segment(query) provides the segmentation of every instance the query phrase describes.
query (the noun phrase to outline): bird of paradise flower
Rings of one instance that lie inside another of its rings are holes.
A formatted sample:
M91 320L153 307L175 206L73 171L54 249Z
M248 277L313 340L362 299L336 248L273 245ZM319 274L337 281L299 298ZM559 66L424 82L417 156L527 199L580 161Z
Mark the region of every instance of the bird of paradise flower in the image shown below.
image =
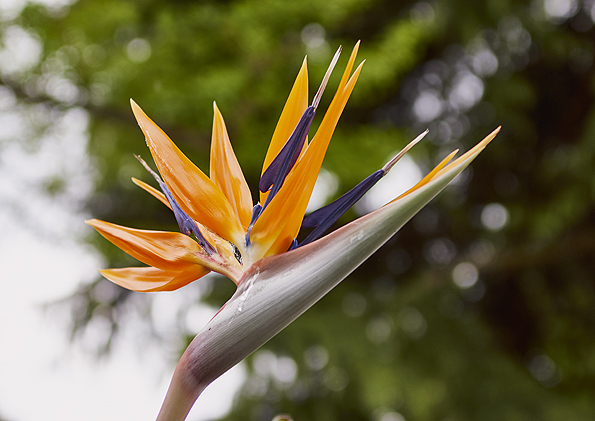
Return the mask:
M159 184L160 191L137 179L132 181L161 201L173 211L181 232L152 231L129 228L97 220L86 221L111 242L148 266L100 270L106 278L123 287L137 291L169 291L181 288L212 271L225 275L237 285L237 291L194 339L179 361L157 421L184 420L197 398L207 385L270 339L310 307L355 269L395 233L474 159L496 135L500 128L496 129L472 149L451 163L457 151L450 154L411 189L382 207L325 236L325 232L385 174L427 131L418 136L388 163L334 202L304 217L326 150L338 121L362 69L363 62L352 72L359 46L359 41L352 52L334 97L313 138L308 142L308 132L322 95L341 50L337 51L312 102L308 106L308 79L305 59L272 137L264 163L259 188L259 203L253 206L251 194L231 145L222 115L215 104L209 178L193 164L155 123L131 100L132 108L161 176L139 159ZM297 237L301 227L314 229L298 244Z

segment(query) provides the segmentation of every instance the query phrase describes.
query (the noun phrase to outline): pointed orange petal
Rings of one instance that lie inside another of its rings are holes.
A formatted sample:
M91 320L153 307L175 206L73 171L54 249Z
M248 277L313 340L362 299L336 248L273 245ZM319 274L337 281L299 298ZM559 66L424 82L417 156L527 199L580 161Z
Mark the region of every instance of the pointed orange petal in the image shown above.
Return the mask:
M251 219L253 203L251 193L240 166L238 162L230 142L226 127L222 115L214 102L214 117L211 146L210 169L210 178L221 190L228 200L242 224L245 231L247 229Z
M99 272L106 278L112 282L127 289L140 292L173 291L189 284L210 272L210 270L201 266L195 265L183 271L168 271L151 267L138 267L124 268L100 270Z
M146 183L141 180L137 179L134 177L132 177L132 181L138 186L159 200L169 208L171 209L171 206L168 201L165 195L160 191Z
M270 164L278 154L292 133L304 112L308 106L308 84L307 61L305 58L295 81L275 129L263 165L262 172L263 174ZM260 203L264 204L268 193L260 193Z
M359 51L360 41L358 41L355 45L353 49L339 84L338 91L342 90L347 84L350 77L351 72L358 52Z
M389 202L389 204L411 193L420 188L426 184L434 178L438 173L438 172L446 166L458 152L458 149L450 153L447 157L446 157L431 171L416 184L411 188L394 199Z
M452 162L450 162L459 150L454 151L445 158L429 173L413 187L389 203L391 203L413 192L450 169L467 159L472 155L477 155L493 140L502 127L498 127L475 146L460 157Z
M234 251L231 246L230 243L211 231L205 226L195 221L200 231L208 243L215 247L217 253L221 255L226 262L231 262L231 266L235 267L238 270L242 270L241 266L235 257ZM162 202L171 209L171 206L164 194L146 183L133 177L133 182L151 194Z
M135 258L148 265L165 270L180 271L197 264L203 264L204 253L196 241L181 233L133 229L94 219L86 222L112 243Z
M480 153L495 137L499 132L501 130L501 126L499 126L488 135L474 147L458 158L437 174L438 175L448 170L450 167L458 165L461 162L467 159L469 156Z
M251 236L251 240L255 246L254 259L261 257L286 251L298 232L318 174L329 143L340 116L354 87L362 68L363 61L344 85L340 86L319 128L304 154L285 181L281 189L268 206L254 225ZM353 65L357 48L357 44L345 71L350 71ZM345 78L344 72L341 84ZM275 247L271 248L274 243Z
M264 251L263 257L270 256L282 253L288 250L297 235L292 228L293 228L293 225L285 225L285 226L275 240L268 250Z
M144 133L153 158L165 182L176 200L182 209L195 220L205 225L222 237L237 244L242 244L244 233L240 222L228 200L218 187L197 167L185 156L169 138L140 108L135 102L131 100L132 109L140 127Z

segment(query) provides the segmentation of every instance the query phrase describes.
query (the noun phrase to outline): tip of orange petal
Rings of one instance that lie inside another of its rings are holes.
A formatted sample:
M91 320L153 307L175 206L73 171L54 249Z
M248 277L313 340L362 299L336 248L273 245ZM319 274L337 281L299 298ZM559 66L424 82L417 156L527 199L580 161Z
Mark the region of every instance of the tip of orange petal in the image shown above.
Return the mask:
M89 219L84 222L97 230L100 231L114 225L114 224L98 219L92 218L94 219Z
M141 108L132 98L130 100L131 108L136 119L138 124L143 128L142 124L143 120L147 120L151 121L144 111Z
M361 41L362 40L358 40L354 46L354 47L352 51L352 55L356 56L359 51L359 49Z
M226 124L223 121L223 117L216 103L216 101L213 101L213 105L214 117L215 119L219 119L222 125Z
M493 139L500 131L502 127L501 125L500 125L489 134L484 140L485 141L487 140L486 144L487 143Z
M99 231L107 224L106 222L98 219L87 219L89 220L85 220L85 223L90 226L94 228Z
M144 113L138 104L131 98L130 99L130 103L133 113L138 120L138 114L140 113L144 114Z
M472 160L492 141L499 132L503 126L499 126L494 130L471 149L451 163L447 166L441 169L435 175L440 175L444 173L450 169L468 160Z
M97 219L87 219L89 220L85 220L85 223L93 228L98 231L101 232L102 224L106 223L105 222Z
M148 118L144 112L136 102L131 98L130 101L131 108L133 112L133 114L137 122L141 128L142 130L142 123L141 123L144 118Z
M473 148L464 155L470 155L474 152L482 149L486 147L495 137L500 131L502 127L503 126L499 126L494 130L481 141Z

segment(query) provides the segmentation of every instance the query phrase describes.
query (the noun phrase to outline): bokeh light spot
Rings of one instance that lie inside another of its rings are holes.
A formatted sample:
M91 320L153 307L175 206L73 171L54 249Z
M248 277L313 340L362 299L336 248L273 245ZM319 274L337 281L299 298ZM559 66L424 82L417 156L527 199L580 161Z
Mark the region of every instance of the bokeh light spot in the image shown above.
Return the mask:
M390 335L391 331L391 326L389 321L384 317L379 317L373 319L368 323L366 331L368 338L373 342L377 344L383 343L387 341Z
M418 120L421 122L428 122L434 120L442 113L443 107L442 101L438 93L432 90L428 90L421 93L415 101L413 105L413 112Z
M576 14L578 10L578 5L576 0L545 0L543 5L545 13L551 20L556 21L564 20Z
M459 287L465 289L469 288L477 282L478 278L478 271L475 265L471 263L467 262L462 262L455 266L452 272L452 278L454 283Z
M152 50L150 45L148 41L144 39L140 38L135 38L128 43L126 50L128 57L131 61L137 63L141 63L147 61L151 55Z
M410 338L415 339L419 339L425 335L427 328L427 323L423 315L416 308L412 307L406 307L399 313L399 317L402 329Z
M498 231L504 228L507 224L509 220L509 213L507 209L502 205L498 203L493 203L484 207L481 213L481 221L483 226L487 229L491 231Z
M330 367L326 372L324 376L323 381L325 385L329 390L337 392L342 391L347 385L349 381L348 375L346 371L338 367Z
M336 192L339 185L338 177L335 174L324 169L321 169L319 173L311 196L306 210L306 214L312 212L327 204L330 197Z
M309 368L316 371L320 370L326 366L329 360L329 356L327 350L323 346L319 345L315 345L308 348L305 352L304 359Z

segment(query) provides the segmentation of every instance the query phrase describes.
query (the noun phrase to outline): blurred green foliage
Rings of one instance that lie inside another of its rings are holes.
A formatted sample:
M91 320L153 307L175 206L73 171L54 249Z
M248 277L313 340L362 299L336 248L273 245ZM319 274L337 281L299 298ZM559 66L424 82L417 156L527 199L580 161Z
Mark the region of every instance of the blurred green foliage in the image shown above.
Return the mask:
M308 54L311 85L315 90L335 49L342 44L347 51L361 38L360 58L368 60L332 142L324 167L340 177L339 195L386 162L388 156L428 126L431 139L410 152L418 164L426 169L454 148L467 149L500 124L504 130L466 173L340 286L248 360L249 376L227 419L269 420L277 413L290 413L295 420L595 420L595 217L595 125L594 88L595 8L592 2L579 0L489 1L438 0L430 2L364 0L289 1L145 1L83 0L69 6L49 8L31 4L2 23L4 30L17 24L39 39L44 48L39 66L2 76L2 85L24 103L45 105L59 111L81 106L90 114L90 148L97 170L96 191L86 204L90 215L128 226L175 230L175 222L167 209L130 183L131 176L149 180L131 154L148 155L127 102L132 96L198 166L207 170L213 100L223 112L237 156L254 191L270 136L303 57ZM100 280L77 291L73 308L74 335L95 317L111 321L114 335L126 316L126 303L138 296ZM136 264L96 234L91 240L113 267ZM232 294L232 284L219 278L203 299L218 307ZM52 77L61 77L77 88L77 96L67 98L49 87ZM194 334L181 323L177 334L189 341ZM93 293L97 287L114 289L110 295ZM337 71L328 88L337 85ZM352 211L341 222L356 217ZM323 98L322 110L332 95Z

